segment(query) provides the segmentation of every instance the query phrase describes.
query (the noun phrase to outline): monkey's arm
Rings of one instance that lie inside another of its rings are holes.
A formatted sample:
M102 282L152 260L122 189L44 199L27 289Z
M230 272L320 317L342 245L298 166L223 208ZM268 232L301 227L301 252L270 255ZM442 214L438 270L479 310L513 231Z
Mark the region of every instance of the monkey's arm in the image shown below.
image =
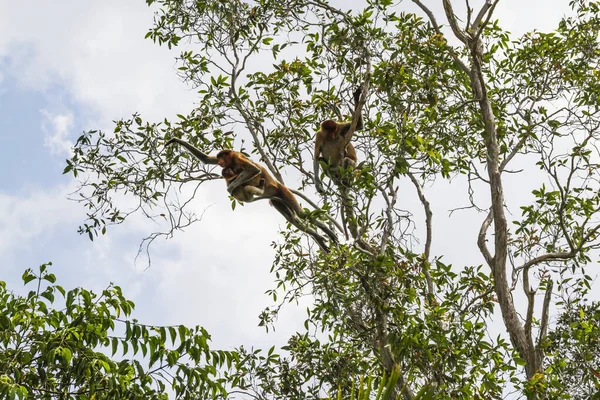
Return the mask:
M322 150L321 145L322 141L318 133L315 142L315 147L313 163L313 167L315 186L318 193L322 193L323 191L320 179L319 166L319 158Z
M352 124L352 121L344 123L340 125L340 135L344 138L344 142L346 145L350 143L352 138L348 133ZM356 89L353 93L354 103L354 108L352 111L353 116L356 110L359 105L360 96L362 92L362 86ZM356 127L354 131L359 131L363 129L363 123L362 110L360 110Z
M232 181L228 185L227 189L230 194L234 192L233 191L261 173L261 169L254 164L250 162L245 162L244 167L241 173Z
M217 157L207 155L202 152L189 143L183 140L176 138L171 138L164 146L168 146L173 143L178 143L186 149L193 155L202 162L206 164L217 164Z

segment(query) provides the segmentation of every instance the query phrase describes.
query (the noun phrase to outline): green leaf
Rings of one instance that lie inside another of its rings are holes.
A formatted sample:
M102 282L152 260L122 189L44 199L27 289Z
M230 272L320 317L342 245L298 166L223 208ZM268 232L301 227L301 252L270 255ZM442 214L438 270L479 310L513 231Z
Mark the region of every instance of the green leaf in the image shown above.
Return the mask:
M26 284L30 282L35 279L36 279L36 277L33 273L31 269L26 269L22 276L23 283Z
M69 365L72 358L72 353L70 349L66 347L62 348L62 355L65 360L65 361Z
M48 291L45 291L41 293L40 296L46 298L51 303L55 302L54 301L54 296L52 292Z
M514 360L517 365L521 366L525 366L527 364L525 359L519 357L515 357Z
M177 332L175 328L175 327L170 326L168 329L169 329L170 337L173 345L175 344L175 340L177 337Z

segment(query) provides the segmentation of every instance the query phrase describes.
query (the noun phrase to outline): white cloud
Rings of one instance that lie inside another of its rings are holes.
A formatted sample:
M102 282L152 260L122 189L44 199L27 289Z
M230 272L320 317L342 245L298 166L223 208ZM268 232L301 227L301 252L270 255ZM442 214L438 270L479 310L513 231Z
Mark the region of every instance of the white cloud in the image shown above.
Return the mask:
M525 1L517 0L506 1L500 2L494 14L494 18L499 20L502 28L510 31L516 37L534 29L543 32L548 32L556 29L561 18L567 15L573 15L567 3L568 2L557 2L545 0L529 0Z
M46 110L40 110L41 114L43 115L42 128L45 134L44 145L49 148L52 154L63 154L70 156L72 152L73 143L68 138L69 134L73 127L73 114L69 112L60 114L54 114Z
M54 261L53 271L67 290L78 285L98 292L112 282L122 287L125 296L136 302L135 317L146 323L202 325L212 334L214 346L228 348L242 344L266 347L270 343L284 343L289 334L301 328L305 307L288 306L281 316L277 332L268 334L258 326L258 314L272 301L263 293L274 286L270 270L273 258L272 241L281 240L277 233L284 220L266 201L250 204L232 211L222 182L214 182L196 193L193 203L199 215L205 210L202 220L182 231L177 231L173 239L156 241L151 247L152 265L148 270L143 259L133 263L141 239L152 231L165 229L139 214L132 215L124 224L110 227L107 234L91 241L75 232L84 219L86 210L80 205L67 199L67 194L74 191L75 182L48 190L30 189L21 193L0 194L0 265L5 265L3 280L7 280L11 288L19 289L19 278L24 268L33 268L46 261ZM135 206L135 198L129 196L116 199L124 209ZM191 194L193 185L183 186L182 197Z
M25 8L19 3L0 0L0 56L9 57L4 71L24 87L52 94L57 90L57 83L65 88L72 98L86 106L104 122L127 116L136 111L157 118L184 112L191 107L195 94L187 89L176 76L174 66L174 57L179 51L159 47L143 36L152 25L153 13L142 1L125 2L114 0L97 3L82 2L73 0L60 2L32 1Z
M59 185L44 191L32 189L25 193L0 194L0 266L12 262L23 265L23 254L33 254L42 261L53 260L60 280L68 278L73 285L99 289L114 280L137 305L135 316L144 322L161 324L178 323L204 325L212 335L217 346L232 346L242 343L260 345L267 342L258 323L257 314L272 301L262 293L273 286L273 276L269 272L273 258L270 242L280 239L276 228L285 221L265 202L246 205L232 213L222 182L215 182L197 193L193 202L199 214L210 205L202 221L167 240L158 239L152 247L153 266L145 272L143 260L136 268L133 262L140 239L157 228L140 213L91 243L74 232L85 217L85 210L65 198L74 185ZM110 121L140 110L147 118L156 119L187 111L196 96L175 76L173 56L179 52L160 48L142 37L152 24L152 13L142 1L108 0L101 2L30 0L25 8L21 2L0 0L0 57L7 57L0 65L0 78L13 79L22 87L44 93L49 98L43 114L48 135L44 140L51 151L63 154L70 146L69 135L75 120L90 129L111 127ZM446 217L448 208L457 205L464 188L456 190L456 182L427 190L435 210L435 220L441 229L434 238L434 248L448 260L462 266L467 251L476 264L482 261L474 240L482 215L457 213L451 222ZM540 23L553 26L561 12L539 0L517 3L513 0L498 3L502 26L527 30ZM278 325L277 333L268 337L269 342L284 337L303 322L304 308L288 307ZM66 112L63 97L75 102L81 112ZM412 204L404 197L401 206L421 210L411 188ZM530 17L542 9L548 22ZM524 3L535 12L523 12ZM122 201L135 202L131 197Z
M0 193L0 257L11 251L17 251L28 243L35 241L38 236L44 233L52 232L56 226L75 221L78 216L72 212L73 203L67 201L64 194L68 190L66 186L61 185L49 190L32 190L28 193L22 193L11 195Z

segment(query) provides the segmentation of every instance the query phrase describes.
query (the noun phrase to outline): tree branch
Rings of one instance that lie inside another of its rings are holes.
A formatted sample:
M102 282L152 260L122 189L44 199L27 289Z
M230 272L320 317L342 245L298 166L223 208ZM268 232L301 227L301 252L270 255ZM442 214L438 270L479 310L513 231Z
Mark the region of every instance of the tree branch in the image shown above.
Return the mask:
M546 293L544 299L542 310L542 315L539 333L536 350L537 363L540 367L542 363L543 354L543 350L542 345L547 333L548 324L549 320L549 308L551 300L553 288L553 281L549 279L546 289Z
M434 29L439 35L443 35L435 17L431 10L424 5L420 0L412 0L416 5L420 7L423 12L428 16L429 20L432 25ZM469 67L459 58L457 53L449 46L449 50L454 60L459 67L464 72L469 75L470 71Z
M342 226L331 216L326 212L324 211L316 204L304 194L301 192L297 190L288 188L290 191L310 204L314 209L319 210L320 210L325 217L335 225L338 230L342 233L344 232Z
M549 253L536 257L522 265L519 269L527 269L535 265L543 262L547 262L561 260L566 260L574 257L576 253L574 250L569 252L553 253Z
M459 40L465 44L468 44L468 37L464 31L459 27L458 22L454 13L451 2L450 0L443 0L443 4L445 13L451 28L454 34Z
M499 0L495 0L494 4L491 7L491 9L488 14L485 21L481 24L480 25L478 30L475 36L475 40L479 40L480 36L483 31L485 27L489 22L493 14L493 12L497 4L498 4ZM485 6L484 4L484 9L487 5L487 2ZM485 1L489 2L489 0Z
M425 214L426 230L426 239L424 251L424 257L427 264L426 268L423 268L424 274L427 282L428 290L429 294L433 294L433 284L431 276L429 272L429 262L430 252L432 240L432 213L429 201L427 199L424 194L423 188L414 175L410 172L408 172L408 176L415 187L417 191L418 196L423 206Z
M346 135L348 142L356 130L360 116L361 116L363 107L366 102L366 98L368 94L369 87L371 75L371 63L370 56L367 49L365 49L366 55L366 66L365 79L362 88L361 94L358 103L355 108L352 118L351 124L348 131Z
M491 208L487 215L482 224L478 236L477 244L485 260L489 267L493 270L494 261L493 257L490 253L486 243L487 230L488 230L492 222L493 218L493 212Z
M492 5L492 0L486 0L485 4L483 5L475 19L469 28L471 29L469 30L475 31L479 26L479 25L485 14L490 8Z
M527 353L528 358L527 363L535 363L535 360L532 360L531 357L535 357L535 353L533 351L534 348L532 334L532 327L533 317L535 302L535 291L530 288L529 275L530 268L526 268L523 272L523 290L527 298L528 303L524 327L525 334L529 350Z
M386 213L386 224L383 230L379 254L381 256L384 254L387 248L389 238L392 234L394 226L393 219L393 209L396 203L397 199L397 187L395 191L392 186L392 183L388 182L387 187L384 189L378 187L386 204L385 215ZM389 195L386 190L389 190Z

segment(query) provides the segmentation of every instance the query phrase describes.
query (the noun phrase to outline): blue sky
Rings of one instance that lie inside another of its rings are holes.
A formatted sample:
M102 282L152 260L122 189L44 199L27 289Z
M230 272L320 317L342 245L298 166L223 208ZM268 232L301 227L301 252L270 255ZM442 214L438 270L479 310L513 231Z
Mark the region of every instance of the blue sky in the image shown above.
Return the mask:
M53 2L38 0L23 2L0 0L0 142L2 146L0 161L0 252L1 278L16 290L21 288L20 277L25 268L36 268L41 263L52 261L60 282L67 288L79 286L100 290L110 282L120 285L137 306L135 316L144 323L203 325L213 335L214 345L229 348L241 344L263 346L283 342L289 333L301 328L304 318L304 307L289 306L280 318L276 334L267 336L257 325L259 312L271 302L264 292L273 287L274 277L269 274L273 253L270 246L282 221L265 202L233 212L224 192L221 182L213 182L193 200L200 213L207 208L203 221L167 240L158 240L153 247L153 265L146 271L144 262L133 263L139 243L154 227L142 217L133 218L94 242L77 234L77 228L85 219L85 209L66 198L77 186L71 177L61 175L70 146L83 131L93 129L112 129L112 120L126 118L138 110L149 121L186 113L193 107L194 93L175 77L174 58L177 52L162 48L143 38L152 23L152 13L142 0L87 2L72 0ZM515 32L534 28L549 29L567 9L567 1L526 1L506 0L499 5L498 14L504 26ZM466 252L470 252L473 264L483 263L474 243L475 232L462 232L471 244L465 245L455 221L440 228L437 238L457 237L458 243L437 244L439 254L448 251L446 261L461 260ZM449 208L465 204L461 197L449 195L450 191L464 192L464 185L443 183L430 190L431 196L445 199L445 203L434 205L437 217L446 219ZM230 235L232 225L238 229L235 238ZM411 198L412 205L418 205L416 198Z
M142 218L134 218L93 242L77 233L77 228L85 219L85 209L66 198L77 186L71 177L62 174L71 145L83 131L91 129L113 130L112 120L129 117L136 110L151 121L187 112L193 107L194 93L177 79L173 60L178 51L159 47L143 37L152 24L152 12L143 1L107 1L97 4L75 1L18 3L0 0L0 137L3 151L0 160L0 260L3 280L16 290L21 290L20 276L25 268L35 268L42 263L52 261L54 270L65 287L83 286L101 291L110 281L120 286L137 305L135 316L146 323L204 325L213 335L215 345L229 348L242 344L266 345L277 337L266 337L262 328L257 327L259 313L269 302L263 293L273 285L269 274L272 258L270 243L276 236L280 220L271 212L265 218L266 202L244 213L232 213L227 197L208 192L197 196L198 212L209 209L204 221L168 241L158 240L152 248L153 266L146 271L145 259L134 263L139 242L155 228ZM239 238L226 237L227 226L240 224ZM289 317L301 326L303 313L291 308ZM239 249L232 258L231 248L234 244Z

